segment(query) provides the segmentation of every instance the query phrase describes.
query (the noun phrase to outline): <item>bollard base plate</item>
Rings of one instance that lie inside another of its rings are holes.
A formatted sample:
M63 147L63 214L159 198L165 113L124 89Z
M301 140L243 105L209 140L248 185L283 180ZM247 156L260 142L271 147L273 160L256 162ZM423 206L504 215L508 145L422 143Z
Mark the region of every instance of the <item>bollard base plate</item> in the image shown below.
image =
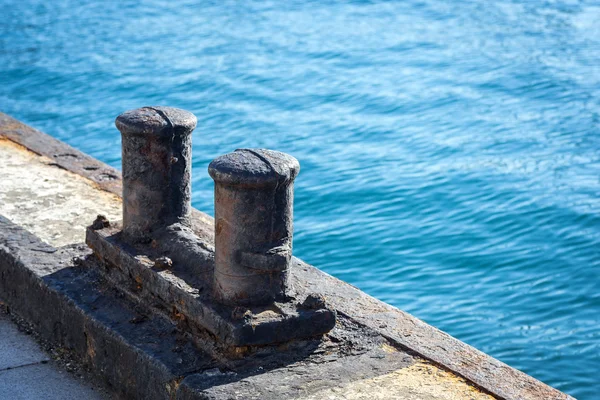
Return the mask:
M233 347L256 346L287 342L293 340L318 336L330 331L336 324L336 312L314 294L304 293L300 290L292 291L284 301L261 307L229 307L212 301L210 290L214 263L209 259L200 260L192 269L180 262L164 263L165 254L154 242L132 246L123 241L119 223L89 226L86 233L86 243L103 263L105 276L120 290L153 309L166 314L179 325L185 325L192 335L214 336L217 346Z

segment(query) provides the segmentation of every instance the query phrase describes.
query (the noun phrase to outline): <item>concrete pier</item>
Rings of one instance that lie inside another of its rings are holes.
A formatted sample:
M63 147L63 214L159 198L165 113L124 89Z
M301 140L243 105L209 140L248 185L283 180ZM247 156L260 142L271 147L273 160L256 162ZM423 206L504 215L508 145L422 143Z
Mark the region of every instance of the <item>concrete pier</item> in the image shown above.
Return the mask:
M4 114L0 114L0 299L16 313L31 323L42 337L62 347L103 380L116 398L149 399L417 399L566 399L570 397L434 328L412 316L369 296L357 289L328 275L296 258L291 258L288 278L292 285L303 285L311 291L322 293L338 315L336 326L322 338L298 340L275 346L250 346L241 358L215 358L207 346L211 339L200 334L190 335L174 304L170 316L154 311L152 305L135 303L129 295L116 292L108 278L99 272L103 267L84 244L85 228L101 213L110 221L121 219L121 180L119 172L84 154ZM214 249L213 219L200 211L191 210L191 225L207 249ZM169 271L160 272L169 279ZM133 293L140 288L130 287Z

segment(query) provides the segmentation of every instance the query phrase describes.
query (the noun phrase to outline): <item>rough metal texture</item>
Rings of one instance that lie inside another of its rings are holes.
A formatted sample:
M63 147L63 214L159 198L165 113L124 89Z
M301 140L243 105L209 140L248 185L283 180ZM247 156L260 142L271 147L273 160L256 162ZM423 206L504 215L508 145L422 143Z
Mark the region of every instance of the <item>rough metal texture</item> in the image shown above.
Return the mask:
M228 198L220 197L217 202L218 221L227 221L228 226L222 230L217 226L217 256L222 260L215 272L213 252L190 228L190 181L191 133L196 123L196 117L182 110L154 107L146 107L124 113L117 118L116 124L123 136L123 232L113 227L100 216L87 232L86 241L100 259L106 262L118 289L135 286L149 304L159 303L157 309L168 310L167 316L187 320L193 333L200 334L206 329L217 339L215 347L261 345L283 342L323 334L335 326L335 312L327 307L325 302L296 302L297 298L286 293L288 266L291 257L293 181L299 170L298 162L291 156L268 150L240 150L217 159L211 165L211 171L217 178L217 186L223 190L235 187L236 192ZM218 288L212 291L226 306L215 305L210 294L213 280ZM178 271L174 280L165 278L162 270ZM236 310L239 305L270 308ZM218 277L211 280L214 271Z
M153 232L174 223L190 226L191 204L191 134L196 125L196 117L187 111L166 107L144 107L121 114L116 120L116 125L122 135L123 195L123 213L124 231L128 240L135 242L148 240Z
M236 357L244 355L248 351L247 346L265 345L318 336L330 331L335 325L336 313L323 302L305 301L316 296L305 291L302 282L294 286L295 290L289 292L285 302L277 302L265 306L233 307L216 303L212 298L210 281L203 277L213 269L214 259L210 250L204 249L196 254L202 254L204 258L195 257L193 263L170 258L176 254L166 245L166 251L162 251L163 246L156 244L160 237L149 245L139 244L134 246L123 243L118 223L101 229L88 228L86 242L100 259L105 262L103 272L118 288L123 289L134 299L163 314L175 323L185 324L199 343L216 357ZM195 242L183 240L179 246L184 246ZM165 236L172 243L173 234ZM194 235L190 234L190 239L194 241ZM165 260L165 253L170 260Z
M292 253L293 215L293 182L299 171L299 164L296 159L284 153L261 149L241 149L219 157L209 164L209 173L215 181L215 252L214 289L215 298L226 304L235 305L265 305L285 298L289 264Z
M187 376L172 368L181 367L180 356L167 357L171 344L178 340L171 323L164 325L158 317L141 315L120 296L107 298L109 290L96 287L98 280L93 267L78 268L69 262L70 257L56 260L52 249L21 229L0 224L0 234L4 235L0 243L0 296L17 312L33 323L48 340L68 346L90 362L90 367L102 374L115 390L126 393L132 398L166 399L173 387L177 388L177 399L196 399L219 398L212 394L220 389L226 392L222 398L251 398L266 392L262 398L299 398L303 387L332 383L332 376L337 378L334 383L353 381L362 375L385 373L380 365L374 366L364 361L373 361L370 357L356 358L345 367L333 368L336 363L315 364L309 357L304 364L264 371L256 364L245 377L237 373L237 382L228 369L210 370ZM311 266L293 258L299 268L292 268L291 284L304 281L307 291L318 290L338 312L338 326L325 337L334 337L341 322L347 319L389 339L392 344L431 361L451 371L500 399L573 399L568 396L427 324L413 316L375 299ZM121 181L117 171L75 149L0 112L0 136L14 141L41 155L56 159L59 166L89 179L103 189L115 194L121 194ZM211 247L213 242L213 219L199 210L193 210L192 228ZM226 378L233 380L229 384L204 391L194 383L221 382ZM367 339L354 338L347 348L354 348L358 345L373 346ZM96 358L87 358L84 331L89 338ZM115 178L108 181L102 178L103 171L113 171ZM203 359L191 348L181 353L190 352L192 359ZM391 364L386 357L381 363L386 368ZM57 273L52 279L42 277L52 272ZM75 157L58 157L62 154L73 154ZM82 255L90 251L81 249Z
M214 247L208 243L196 232L190 227L180 224L172 224L161 230L156 232L150 246L164 256L170 258L173 263L186 271L190 278L202 285L209 285L212 280L214 265Z

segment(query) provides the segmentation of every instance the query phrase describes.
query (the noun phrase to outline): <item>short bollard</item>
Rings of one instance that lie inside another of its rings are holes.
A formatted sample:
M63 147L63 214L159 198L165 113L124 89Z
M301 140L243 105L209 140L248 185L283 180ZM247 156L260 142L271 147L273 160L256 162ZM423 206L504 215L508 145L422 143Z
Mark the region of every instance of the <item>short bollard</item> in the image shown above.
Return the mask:
M293 183L299 171L298 160L284 153L260 149L242 149L215 159L209 166L209 173L215 181L215 239L206 234L207 219L192 220L190 201L191 155L191 134L196 124L196 117L186 111L165 107L146 107L124 113L117 118L116 124L123 138L123 222L109 221L100 215L86 230L86 242L100 261L98 271L106 276L112 286L141 305L171 320L185 333L202 339L197 342L219 359L226 357L238 358L252 351L252 347L287 342L297 339L312 338L330 331L336 325L336 311L330 307L322 294L312 292L301 283L288 288L288 277L292 273L293 199Z
M289 267L292 251L293 219L293 182L299 171L299 162L293 157L282 152L260 149L240 149L217 158L209 164L209 173L215 182L215 263L213 292L216 299L224 304L252 306L268 304L285 295Z
M191 201L191 133L196 128L197 119L192 113L179 109L167 107L144 107L139 109L128 111L117 117L116 125L122 135L123 203L123 231L127 240L133 242L141 242L149 240L153 232L174 223L179 223L185 226L190 226Z

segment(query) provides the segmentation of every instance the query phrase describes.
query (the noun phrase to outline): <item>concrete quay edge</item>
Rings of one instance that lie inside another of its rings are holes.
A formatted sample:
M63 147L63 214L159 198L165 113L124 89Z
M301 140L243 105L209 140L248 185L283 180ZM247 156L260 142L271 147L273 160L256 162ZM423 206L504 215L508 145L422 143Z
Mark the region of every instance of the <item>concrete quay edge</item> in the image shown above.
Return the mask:
M90 356L88 351L97 347L65 327L65 322L85 333L95 343L103 343L105 348L112 348L126 360L128 369L135 365L145 379L169 383L160 387L136 384L136 396L146 392L150 398L158 393L170 393L177 398L206 398L206 375L180 370L166 354L167 362L146 349L144 344L134 344L115 328L115 323L108 316L118 318L117 309L123 308L122 321L131 321L136 319L136 305L129 304L113 305L102 319L93 314L99 310L87 309L79 289L96 293L95 302L102 297L97 281L102 280L89 268L83 270L72 263L72 258L89 256L89 249L77 245L57 248L48 245L27 231L5 219L0 220L0 297L55 341L72 346L78 354L88 358L103 375L114 375L108 379L112 383L127 385L127 381L135 380L128 371L120 370L106 357ZM499 399L571 399L573 398L493 358L406 313L369 296L357 289L295 258L296 272L293 278L302 281L314 291L323 293L339 314L349 321L379 335L410 356L424 359L463 378L475 386ZM121 179L118 171L79 151L0 112L0 139L7 139L39 155L54 160L56 166L90 180L97 188L119 196L121 191ZM203 232L202 238L209 242L213 240L211 217L195 209L193 214L195 230ZM211 358L185 341L191 355L196 356L196 370L210 369ZM128 301L117 296L106 296L105 303ZM153 316L143 318L157 318L155 323L167 331L168 322ZM212 379L221 383L228 380L216 372ZM69 292L67 287L74 282L84 285ZM182 339L173 333L173 343ZM122 395L132 395L126 391Z

